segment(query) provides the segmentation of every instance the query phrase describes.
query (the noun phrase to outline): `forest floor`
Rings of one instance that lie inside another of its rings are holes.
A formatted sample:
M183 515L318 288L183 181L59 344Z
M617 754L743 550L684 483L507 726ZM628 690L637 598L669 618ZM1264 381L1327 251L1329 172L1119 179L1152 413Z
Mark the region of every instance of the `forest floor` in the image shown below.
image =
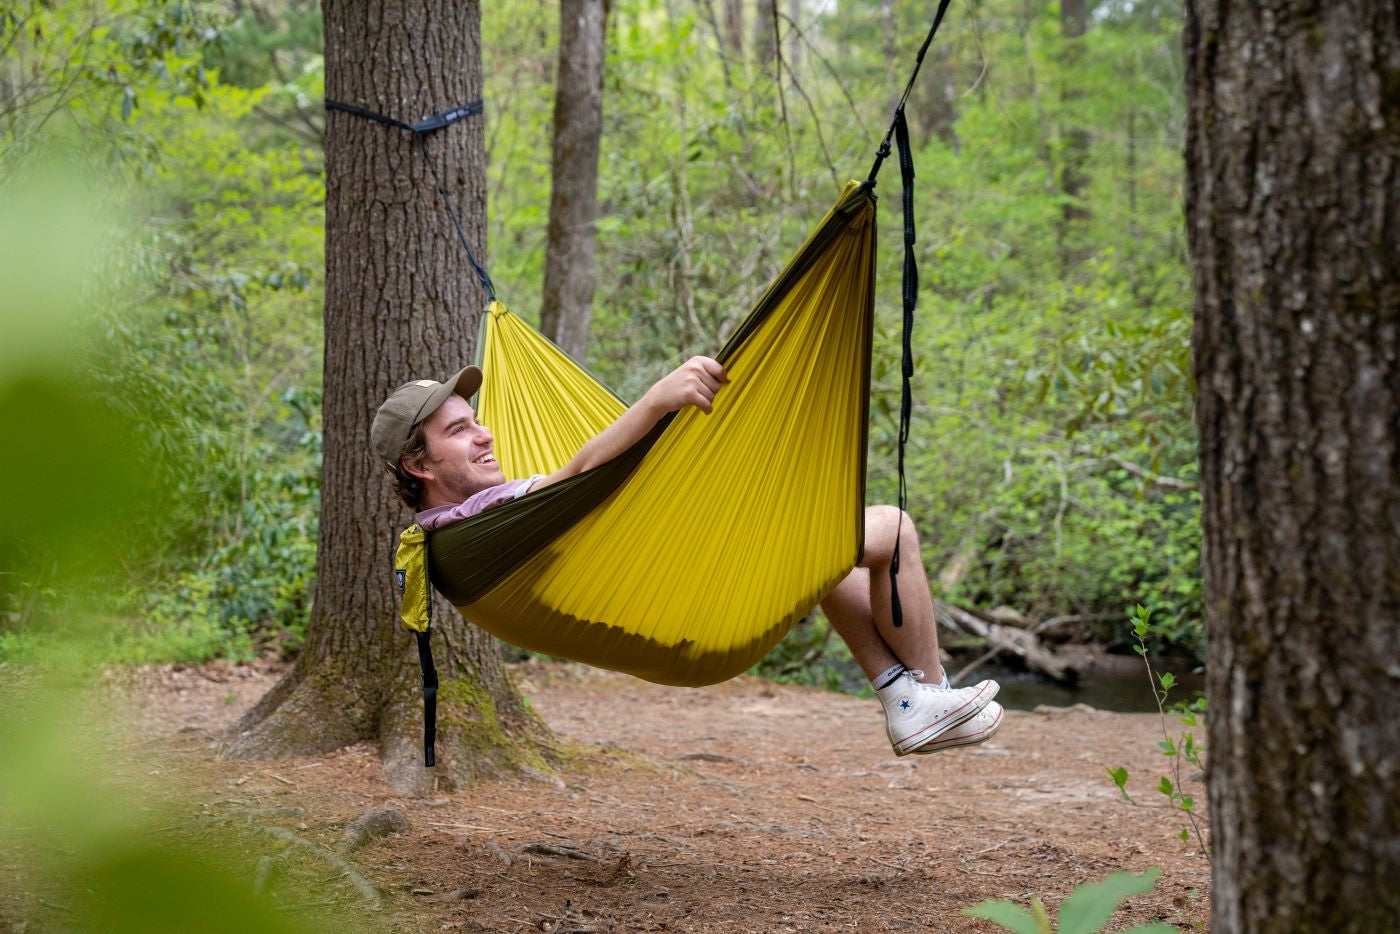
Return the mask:
M408 818L409 832L380 837L342 858L378 892L365 893L329 860L280 870L264 859L263 882L294 911L296 901L351 910L368 929L399 932L462 931L1001 931L959 912L986 899L1043 900L1052 910L1077 885L1116 871L1162 868L1154 892L1128 900L1107 931L1159 919L1191 932L1209 926L1209 866L1194 844L1178 838L1185 822L1154 789L1165 768L1158 715L1103 712L1082 706L1009 712L999 735L983 745L900 759L892 755L875 701L745 677L704 689L665 688L580 666L531 662L513 669L517 682L567 753L556 776L486 782L457 793L410 799L391 792L381 774L375 749L365 743L322 756L263 762L225 761L217 757L225 731L281 674L272 665L144 669L122 691L134 701L132 747L188 777L187 797L205 822L273 828L334 852L352 821L371 808L395 808ZM1143 807L1124 802L1104 770L1126 766ZM1185 790L1205 802L1199 773ZM266 855L286 844L262 834Z

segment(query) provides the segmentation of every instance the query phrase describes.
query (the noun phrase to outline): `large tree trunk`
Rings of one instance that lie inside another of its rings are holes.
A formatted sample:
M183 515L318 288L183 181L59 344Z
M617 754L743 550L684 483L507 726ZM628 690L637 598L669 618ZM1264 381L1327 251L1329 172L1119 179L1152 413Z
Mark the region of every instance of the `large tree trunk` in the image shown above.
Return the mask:
M378 738L387 777L400 790L426 790L435 779L450 788L532 756L504 740L505 735L538 728L504 675L495 641L464 622L443 600L434 604L434 639L440 676L438 767L422 767L421 705L413 640L398 622L391 564L398 530L412 520L392 496L384 471L368 450L369 426L377 405L399 384L418 377L444 378L469 360L483 299L436 195L430 171L409 134L334 110L326 119L326 263L324 390L324 452L315 603L305 645L292 671L237 726L228 754L239 758L321 753L364 739ZM326 95L410 122L481 97L480 16L477 2L328 0L324 4ZM440 130L428 139L428 148L473 243L485 244L484 136L480 117Z
M1205 540L1203 562L1208 634L1210 805L1214 845L1213 930L1224 932L1372 932L1395 929L1400 902L1400 718L1396 703L1400 663L1400 127L1400 21L1390 0L1348 0L1310 5L1191 0L1185 34L1189 105L1187 213L1197 292L1194 346Z
M553 135L552 183L540 331L575 360L582 363L586 356L595 283L594 263L598 165L601 135L607 4L604 0L562 0Z

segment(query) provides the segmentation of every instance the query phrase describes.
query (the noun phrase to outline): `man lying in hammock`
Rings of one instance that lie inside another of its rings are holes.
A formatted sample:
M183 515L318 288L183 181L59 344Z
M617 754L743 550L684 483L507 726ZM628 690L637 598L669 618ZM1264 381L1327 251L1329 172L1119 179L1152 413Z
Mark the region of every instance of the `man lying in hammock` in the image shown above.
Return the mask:
M469 401L483 381L480 369L470 365L444 383L424 379L401 385L377 411L371 432L374 451L390 470L395 491L416 513L416 521L426 532L441 528L608 462L642 439L664 415L693 405L708 414L728 376L714 359L695 356L653 385L639 401L590 441L563 467L550 474L508 481L494 456L492 432L477 422ZM890 505L866 508L864 550L859 564L821 602L822 609L871 682L885 711L888 736L896 754L925 753L985 741L999 729L1004 711L993 699L999 687L993 680L962 689L951 689L941 666L932 601L912 520ZM898 585L904 625L892 625L889 570L897 536L901 536Z

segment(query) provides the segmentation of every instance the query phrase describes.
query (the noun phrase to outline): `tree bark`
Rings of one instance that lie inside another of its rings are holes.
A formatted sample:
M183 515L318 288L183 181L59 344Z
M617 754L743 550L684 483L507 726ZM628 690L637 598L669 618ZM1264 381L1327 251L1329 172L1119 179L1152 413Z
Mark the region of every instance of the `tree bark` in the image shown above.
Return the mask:
M1212 930L1220 932L1371 932L1395 929L1400 899L1400 724L1395 701L1400 658L1400 140L1400 29L1394 2L1346 0L1323 4L1243 4L1190 0L1185 29L1188 111L1186 208L1197 292L1194 343L1204 534L1203 566L1208 636L1210 806L1214 848Z
M423 377L444 378L469 360L484 297L469 272L419 149L410 134L334 110L326 120L326 272L322 482L315 603L304 647L292 671L236 725L227 754L238 759L321 753L364 739L379 739L386 776L398 789L424 791L435 781L450 788L533 759L532 747L512 745L507 735L532 735L538 726L506 678L495 640L466 624L444 600L435 599L432 628L440 679L438 768L422 767L422 713L413 640L398 622L392 565L397 532L412 519L393 497L384 472L368 449L370 421L379 403L404 380ZM480 98L480 14L477 2L326 0L324 7L326 95L409 122ZM483 120L472 117L433 134L426 143L472 242L482 246L486 235Z
M561 6L558 75L555 98L551 196L540 331L580 364L586 357L595 284L594 264L597 211L597 185L602 116L607 4L604 0L563 0Z

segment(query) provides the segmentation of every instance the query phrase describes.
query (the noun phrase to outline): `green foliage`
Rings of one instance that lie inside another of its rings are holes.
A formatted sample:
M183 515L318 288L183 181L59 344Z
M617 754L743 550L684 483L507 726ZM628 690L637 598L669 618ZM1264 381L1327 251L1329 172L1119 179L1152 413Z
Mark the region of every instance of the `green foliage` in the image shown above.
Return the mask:
M1201 653L1200 542L1189 370L1190 283L1179 216L1184 125L1177 6L1154 3L1098 7L1077 65L1067 68L1055 7L991 0L951 14L909 100L916 150L921 300L914 342L919 368L908 486L928 565L951 600L1014 607L1030 618L1113 619L1129 593L1155 607L1157 643ZM159 540L123 550L112 619L135 620L113 644L142 658L296 648L311 599L318 504L322 245L320 8L313 0L222 7L185 0L148 3L24 2L0 20L0 79L38 68L34 95L0 96L0 185L61 151L90 169L100 198L131 212L136 234L110 246L101 264L113 298L103 303L94 378L152 454L146 462L163 495ZM864 175L922 36L927 7L912 0L858 0L781 23L782 63L726 52L705 6L629 0L611 5L599 193L597 281L590 367L628 399L688 354L715 351L835 196L843 179ZM503 299L528 318L539 304L549 192L549 153L558 21L555 7L505 3L483 10L490 268ZM894 498L900 224L895 172L885 166L868 489L872 502ZM826 684L839 682L843 650L817 619L798 628L761 671ZM1087 131L1085 219L1067 225L1061 181L1077 131ZM188 605L184 633L169 644L153 635ZM1120 628L1090 623L1086 635L1121 644ZM7 613L31 613L45 601L12 598ZM23 591L42 598L38 576Z
M748 672L781 683L799 684L834 691L846 690L856 692L869 691L868 683L843 640L838 637L819 608L798 622L788 636Z
M1161 776L1156 790L1167 799L1171 807L1182 812L1190 825L1181 829L1180 840L1187 842L1194 836L1201 853L1210 861L1211 855L1195 812L1195 798L1182 790L1183 763L1204 772L1204 747L1196 742L1195 730L1201 726L1200 718L1206 711L1206 699L1200 695L1191 701L1168 706L1168 693L1177 681L1171 672L1154 673L1147 646L1147 639L1157 635L1157 624L1152 623L1152 610L1138 603L1127 616L1136 643L1132 648L1143 658L1158 706L1163 739L1157 746L1168 759L1171 776ZM1126 801L1136 803L1127 790L1128 770L1122 766L1105 770ZM1174 738L1167 726L1167 714L1170 709L1183 727Z
M271 898L254 890L255 861L273 848L246 828L221 828L214 834L209 823L190 818L199 808L180 797L180 786L166 765L156 768L128 759L119 752L125 744L113 741L126 727L113 721L113 685L104 683L97 694L77 686L102 683L81 645L46 648L43 668L28 680L4 683L5 703L0 706L0 779L0 843L8 857L6 869L7 898L7 917L17 928L125 932L246 931L297 932L367 930L349 914L331 919L323 901L292 914ZM306 890L304 901L322 900L324 893Z
M222 601L217 597L211 576L189 572L152 589L138 589L120 596L114 603L125 614L111 621L105 631L104 655L115 661L138 664L160 662L191 664L223 657L248 660L255 654L251 628L245 619L228 617Z
M1093 934L1103 929L1124 900L1132 896L1151 892L1161 871L1155 867L1140 875L1124 872L1111 874L1098 883L1087 883L1077 886L1060 907L1058 915L1058 930L1054 927L1040 898L1033 896L1030 910L1005 900L989 900L964 910L964 914L992 922L1016 934L1065 934ZM1125 934L1169 934L1178 930L1173 926L1160 923L1133 926Z
M0 11L0 169L0 184L56 155L81 161L148 157L158 148L158 141L132 128L129 122L143 101L158 96L184 99L202 107L209 80L202 63L203 49L219 39L217 24L207 5L186 0L58 0L23 0Z
M122 932L355 930L354 919L323 920L321 911L292 917L252 889L254 850L244 830L215 834L191 818L199 809L176 798L181 784L121 755L128 725L115 722L120 691L103 673L114 643L126 637L125 622L110 615L114 583L125 579L129 561L167 549L158 520L161 504L150 415L133 412L107 391L111 376L103 370L103 314L122 299L110 277L111 244L128 242L129 233L111 214L94 179L63 165L30 167L25 185L0 182L0 307L5 312L6 340L0 347L0 426L14 451L0 463L0 743L0 848L4 853L5 918L16 928ZM151 622L152 638L186 645L177 651L228 651L227 633L212 633L171 594L166 619ZM27 672L6 670L13 663L31 666Z

